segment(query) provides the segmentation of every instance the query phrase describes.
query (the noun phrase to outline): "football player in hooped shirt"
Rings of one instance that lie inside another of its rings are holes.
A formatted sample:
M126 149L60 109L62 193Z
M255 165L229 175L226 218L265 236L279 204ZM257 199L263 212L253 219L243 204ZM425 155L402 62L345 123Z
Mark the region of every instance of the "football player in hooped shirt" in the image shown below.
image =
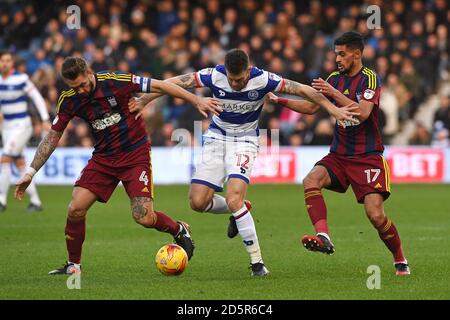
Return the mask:
M191 209L199 212L222 213L231 213L228 235L231 239L239 233L251 260L251 276L265 276L269 273L263 261L253 218L250 212L251 204L245 198L253 166L259 149L258 136L259 132L258 123L266 95L271 92L282 92L305 97L313 102L308 107L291 108L298 112L310 113L315 111L321 106L338 119L352 121L352 115L358 114L350 110L354 107L336 108L327 98L311 87L281 77L272 73L250 66L248 54L239 49L233 49L226 53L224 64L165 80L185 88L206 87L210 88L214 97L220 100L224 111L212 117L208 131L204 134L201 162L197 164L196 169L191 181L189 196ZM149 101L161 95L151 94L130 102L130 111L140 111ZM214 193L222 191L225 181L227 186L226 198Z
M304 194L306 207L316 232L317 236L305 236L302 240L304 246L309 250L332 254L335 250L328 232L326 206L320 189L325 188L338 192L345 192L351 186L356 197L357 202L362 204L369 219L378 232L381 239L393 255L396 275L410 275L410 270L402 248L400 237L394 224L385 214L383 204L390 194L389 167L383 155L384 148L378 124L378 113L380 97L380 84L376 73L362 64L362 56L364 45L362 36L355 32L347 32L335 40L336 61L338 70L330 74L326 81L320 78L313 81L313 87L320 91L338 106L355 105L359 107L360 114L356 117L359 121L353 124L349 123L345 128L337 124L335 128L334 135L329 154L319 161L304 179ZM303 102L290 100L281 102L290 105L296 105ZM277 102L277 97L273 98Z
M11 173L11 164L14 163L21 174L26 171L25 159L23 153L28 141L33 134L33 126L28 107L28 98L31 98L41 117L43 131L47 132L51 126L45 101L27 74L21 73L14 69L14 57L12 53L7 51L0 51L0 101L1 113L3 117L2 129L3 153L0 159L0 212L5 211L7 206L8 192L10 185ZM28 212L35 212L42 211L42 204L35 185L31 183L27 190L30 197L30 203L27 209Z
M85 236L87 210L97 201L107 202L118 184L122 182L131 202L131 209L134 220L146 228L152 228L172 235L176 243L185 249L190 259L193 254L194 247L189 232L189 227L186 223L176 221L164 213L154 210L150 147L143 120L131 115L128 109L128 101L135 92L160 92L190 101L203 115L210 111L216 114L221 110L215 99L200 98L174 84L126 73L112 72L103 72L93 73L82 58L67 57L62 66L62 77L70 89L61 93L57 105L57 114L50 131L38 147L33 160L26 173L17 184L15 198L22 199L25 190L31 182L34 175L44 164L55 149L69 121L74 117L80 117L90 124L95 143L93 155L76 182L69 207L65 233L66 242L69 259L62 268L53 270L48 274L68 274L81 272L80 262L82 249Z

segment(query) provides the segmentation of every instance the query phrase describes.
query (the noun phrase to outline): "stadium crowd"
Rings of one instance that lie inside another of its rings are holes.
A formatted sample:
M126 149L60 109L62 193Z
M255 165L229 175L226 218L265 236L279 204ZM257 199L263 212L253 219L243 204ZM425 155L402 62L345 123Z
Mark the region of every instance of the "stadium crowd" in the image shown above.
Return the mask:
M35 1L1 1L0 6L0 49L9 49L17 55L17 70L28 73L46 100L49 111L54 117L58 94L65 87L59 75L63 58L69 55L83 56L95 71L110 69L136 73L162 79L222 63L226 50L237 47L247 50L254 65L293 80L308 84L316 77L326 78L335 69L333 39L348 30L356 30L366 36L367 42L364 52L365 65L376 70L383 85L380 120L386 144L401 128L403 123L414 116L420 104L431 94L436 92L439 81L449 79L449 39L450 11L446 0L384 1L380 0L360 1L349 0L337 1L203 0L194 1L112 0L59 1L47 7ZM280 107L266 104L260 123L261 128L280 129L280 141L282 145L325 145L331 142L334 125L326 113L320 112L314 115L302 115ZM171 139L173 130L180 127L194 131L194 120L202 120L194 108L181 100L163 97L157 100L145 115L152 144L156 146L168 146L177 143ZM430 132L419 124L410 144L448 143L450 126L450 97L442 97L441 106L435 116L435 132ZM61 140L61 146L91 146L93 142L86 124L74 120ZM81 8L81 27L78 31L67 28L67 7L75 3ZM381 7L381 29L368 30L366 7L373 4ZM36 122L34 144L40 141L40 125ZM203 120L203 128L207 125L207 120Z

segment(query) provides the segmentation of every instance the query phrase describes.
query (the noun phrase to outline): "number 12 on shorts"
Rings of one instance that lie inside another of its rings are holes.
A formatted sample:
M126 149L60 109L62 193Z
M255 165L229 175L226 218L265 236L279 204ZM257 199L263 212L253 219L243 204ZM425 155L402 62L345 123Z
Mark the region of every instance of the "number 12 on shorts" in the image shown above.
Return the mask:
M237 158L237 162L236 165L241 167L245 169L248 169L247 163L248 165L250 158L248 155L244 154L236 154Z
M237 158L237 162L236 165L241 168L240 169L241 174L245 174L248 169L247 163L248 165L250 158L248 155L244 154L236 154Z
M366 173L367 179L367 183L375 182L379 175L381 171L381 169L368 169L363 171ZM373 176L371 176L372 174L373 172Z

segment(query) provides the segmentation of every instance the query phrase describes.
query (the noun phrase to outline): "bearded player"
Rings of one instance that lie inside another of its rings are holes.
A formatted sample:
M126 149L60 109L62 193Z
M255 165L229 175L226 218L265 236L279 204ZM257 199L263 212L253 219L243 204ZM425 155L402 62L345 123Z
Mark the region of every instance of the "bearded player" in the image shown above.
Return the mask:
M17 184L16 198L22 199L25 190L30 184L34 175L44 164L55 149L69 122L73 117L79 117L89 123L95 142L93 155L75 183L71 201L68 207L68 215L65 230L65 236L69 260L61 268L50 271L49 274L69 274L81 272L80 262L86 227L86 215L90 207L97 201L106 203L119 183L121 181L130 199L131 211L135 222L146 228L151 228L172 235L176 243L185 249L189 259L193 256L194 247L187 223L176 221L164 213L153 209L153 185L149 143L143 120L135 118L129 111L127 105L132 94L139 92L160 92L190 101L204 116L208 112L217 113L216 109L217 101L198 97L176 85L157 80L126 73L110 72L93 73L82 58L69 57L64 60L62 67L62 77L70 89L60 94L57 106L57 114L50 131L38 147L33 160L26 173Z

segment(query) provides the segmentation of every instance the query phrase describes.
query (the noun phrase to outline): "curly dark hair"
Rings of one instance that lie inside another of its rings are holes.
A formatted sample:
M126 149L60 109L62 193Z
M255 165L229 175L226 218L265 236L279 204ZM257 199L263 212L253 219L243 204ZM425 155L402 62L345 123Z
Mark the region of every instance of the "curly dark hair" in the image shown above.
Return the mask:
M88 69L88 66L86 62L83 58L77 57L66 57L62 65L62 68L61 73L63 78L71 80L75 80L79 75L86 74Z

